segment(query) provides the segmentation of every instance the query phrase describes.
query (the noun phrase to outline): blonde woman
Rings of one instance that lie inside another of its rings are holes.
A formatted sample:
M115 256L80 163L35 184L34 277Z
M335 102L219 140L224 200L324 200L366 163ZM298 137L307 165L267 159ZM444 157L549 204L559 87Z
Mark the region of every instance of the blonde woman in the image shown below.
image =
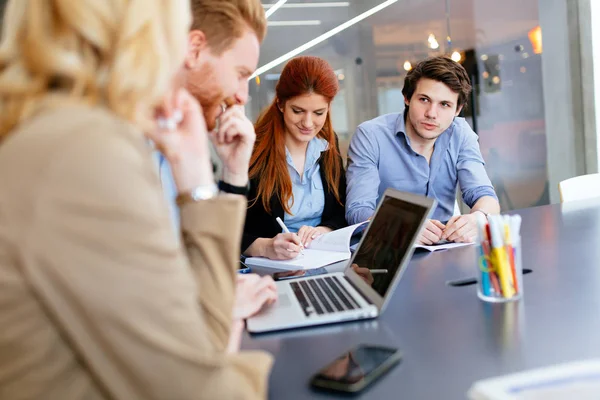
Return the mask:
M208 134L200 105L185 90L170 90L184 58L190 21L189 0L11 0L7 5L0 55L0 399L133 399L264 398L271 360L266 354L238 352L242 321L232 321L236 263L246 202L241 195L217 195L209 159L209 136L217 146L226 171L250 156L255 136L220 130ZM173 233L169 213L147 140L151 139L170 162L179 195L182 242ZM262 18L265 14L257 0L246 0ZM235 34L232 46L251 28L245 26ZM265 31L255 32L258 45Z

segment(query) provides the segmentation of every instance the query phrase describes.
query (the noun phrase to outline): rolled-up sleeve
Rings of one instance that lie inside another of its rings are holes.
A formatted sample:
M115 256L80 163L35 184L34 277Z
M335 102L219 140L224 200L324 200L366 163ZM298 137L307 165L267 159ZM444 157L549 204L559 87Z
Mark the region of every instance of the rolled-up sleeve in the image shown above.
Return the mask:
M346 213L346 219L350 225L365 221L372 216L376 208L378 196L378 190L380 183L378 168L379 160L379 147L373 135L368 132L359 126L351 140L348 153L347 184Z
M489 196L498 199L484 166L485 164L481 153L478 141L478 136L470 129L465 133L465 137L458 156L457 168L459 184L462 194L463 200L469 207L473 207L476 202L481 198L485 196Z

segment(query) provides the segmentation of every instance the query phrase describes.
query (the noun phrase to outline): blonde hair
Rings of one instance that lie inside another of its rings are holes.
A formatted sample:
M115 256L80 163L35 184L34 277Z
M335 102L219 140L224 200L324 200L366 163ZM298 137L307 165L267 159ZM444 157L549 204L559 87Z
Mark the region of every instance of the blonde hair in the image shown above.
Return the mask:
M189 0L10 0L6 6L0 50L0 141L20 123L42 108L58 106L67 102L74 102L105 106L116 114L134 123L141 124L144 118L160 100L170 86L186 52L187 36L191 20Z
M191 0L191 7L193 19L191 30L197 30L201 31L205 34L208 45L214 54L219 55L231 47L234 41L242 36L247 29L251 29L255 34L261 43L266 35L267 23L264 8L259 0Z

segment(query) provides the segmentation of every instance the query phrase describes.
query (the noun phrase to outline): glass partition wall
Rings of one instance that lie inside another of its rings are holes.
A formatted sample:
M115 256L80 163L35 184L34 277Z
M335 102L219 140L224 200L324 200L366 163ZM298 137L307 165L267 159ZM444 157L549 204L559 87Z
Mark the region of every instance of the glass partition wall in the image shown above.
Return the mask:
M273 61L304 47L312 46L299 53L324 57L337 72L341 90L331 107L334 127L339 137L342 154L346 154L348 143L358 124L382 114L403 111L404 104L401 92L405 75L415 64L429 56L445 54L462 63L471 76L474 92L463 115L479 135L481 148L488 172L500 198L502 209L507 210L549 203L542 74L543 51L538 11L538 0L390 0L311 1L289 0L269 16L269 30L261 52L260 66L268 67L250 82L251 99L246 109L253 120L273 99L276 82L285 62L274 65ZM265 9L269 10L278 0L264 0Z

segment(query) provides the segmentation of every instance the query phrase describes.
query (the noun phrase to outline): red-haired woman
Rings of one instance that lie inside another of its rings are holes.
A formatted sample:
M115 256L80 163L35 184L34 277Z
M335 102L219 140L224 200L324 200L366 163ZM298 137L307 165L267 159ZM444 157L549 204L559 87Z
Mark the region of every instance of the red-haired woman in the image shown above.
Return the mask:
M276 96L271 105L263 111L255 125L256 141L250 164L251 188L242 244L242 250L245 256L260 256L272 259L290 259L296 257L303 247L308 247L313 239L322 234L346 226L344 207L346 188L345 175L335 133L332 127L329 109L332 101L339 89L337 77L330 65L322 58L304 56L291 59L284 68L276 88ZM276 219L281 218L291 233L283 233Z

